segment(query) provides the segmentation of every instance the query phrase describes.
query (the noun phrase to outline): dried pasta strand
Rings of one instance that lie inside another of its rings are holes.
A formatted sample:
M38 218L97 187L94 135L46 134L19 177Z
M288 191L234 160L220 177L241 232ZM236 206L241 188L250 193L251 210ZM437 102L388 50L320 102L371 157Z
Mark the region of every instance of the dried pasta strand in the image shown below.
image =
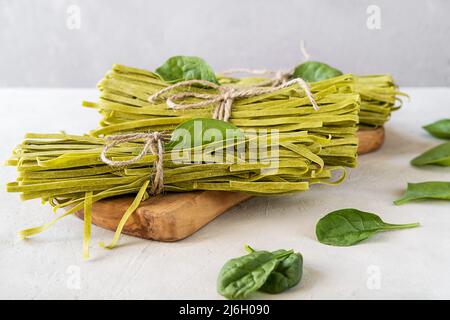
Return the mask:
M92 198L93 192L91 191L86 193L84 203L84 223L83 234L84 232L83 241L83 249L82 256L83 254L83 259L88 259L89 257L89 246L91 239L91 235L92 213Z
M120 221L117 228L115 233L113 239L110 244L106 245L102 242L99 243L100 246L106 248L106 249L110 249L114 248L119 240L122 230L129 218L135 211L141 202L145 194L150 181L149 180L145 182L144 183L137 194L134 200L130 206L126 211Z

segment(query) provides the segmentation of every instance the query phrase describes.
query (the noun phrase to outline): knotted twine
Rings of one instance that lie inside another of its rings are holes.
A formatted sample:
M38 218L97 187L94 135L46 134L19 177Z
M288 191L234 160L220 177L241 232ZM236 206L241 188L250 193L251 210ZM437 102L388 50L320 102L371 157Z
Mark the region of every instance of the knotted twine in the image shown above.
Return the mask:
M235 99L247 98L270 93L289 87L296 84L303 89L315 110L320 109L316 103L308 85L303 79L297 78L272 87L266 88L254 86L250 87L241 87L221 86L211 82L203 80L189 80L180 82L169 86L150 96L148 101L153 103L163 94L171 90L182 87L189 87L192 85L200 85L218 90L218 94L201 93L189 91L176 93L166 99L166 105L174 110L185 109L199 108L214 104L218 104L213 112L213 118L219 120L228 122L231 115L232 106ZM202 99L203 101L192 103L181 103L175 102L190 97Z
M158 132L138 133L121 134L105 137L106 143L101 153L101 160L107 164L114 168L122 168L130 165L140 160L150 151L152 155L156 155L156 159L154 163L154 168L155 172L153 175L151 190L150 189L151 194L158 194L163 192L164 182L163 161L164 145L164 141L168 136ZM122 143L134 141L142 139L146 142L138 155L129 160L115 161L107 157L108 150L117 145Z

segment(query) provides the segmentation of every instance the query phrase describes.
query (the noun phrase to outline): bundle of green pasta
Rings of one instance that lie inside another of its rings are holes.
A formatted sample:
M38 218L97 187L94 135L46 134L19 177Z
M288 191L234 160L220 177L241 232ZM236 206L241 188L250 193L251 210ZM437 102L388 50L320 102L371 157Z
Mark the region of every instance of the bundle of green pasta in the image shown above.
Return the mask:
M319 111L314 110L308 99L298 88L290 87L268 94L236 100L233 105L233 110L229 122L243 128L267 128L278 129L285 132L308 129L314 130L318 127L331 127L331 132L322 132L326 134L351 135L356 132L348 128L358 122L358 114L353 111L359 109L359 97L353 93L351 87L354 78L350 75L344 75L329 81L318 82L310 87L319 106ZM149 97L171 84L160 79L156 74L149 71L127 67L120 65L114 65L112 70L101 80L98 86L101 92L99 102L83 102L83 106L97 109L103 117L100 123L102 128L90 132L94 136L98 136L124 132L154 130L172 130L183 121L198 117L211 117L214 105L194 109L176 110L170 109L164 100L156 104L148 102ZM210 92L214 90L192 87L188 90L195 92ZM337 130L342 122L344 130ZM174 92L180 91L174 88Z
M125 222L141 202L149 196L149 183L155 181L155 167L160 158L163 174L163 187L166 192L181 192L197 190L214 190L239 191L257 194L283 194L307 190L312 183L338 184L345 177L345 169L339 166L326 166L322 157L329 156L329 149L337 148L331 139L304 131L292 132L257 134L247 134L203 144L203 142L188 148L170 148L170 143L165 142L166 148L161 157L155 154L142 153L144 138L138 138L111 145L107 152L104 148L110 140L86 135L79 136L62 133L54 134L27 134L24 141L16 147L11 158L6 164L17 167L18 175L17 180L8 184L6 189L10 192L19 192L23 200L39 198L45 203L50 203L55 209L67 208L66 212L45 225L21 231L21 237L28 237L43 231L60 219L80 209L85 208L85 225L84 256L87 257L90 238L91 211L92 203L105 198L127 194L137 194L134 202L123 216L112 242L106 248L113 248L118 240ZM113 166L102 158L103 151L113 161L131 161L125 166ZM332 176L334 171L342 172L341 177ZM224 157L217 159L218 151L223 151ZM199 119L202 123L207 125L210 119ZM268 152L261 152L261 146L265 146ZM140 159L134 158L141 153ZM200 162L196 156L201 155Z
M401 97L408 97L408 95L398 90L398 87L390 74L380 74L376 75L353 75L352 90L360 95L361 99L360 115L360 128L373 128L383 126L385 122L389 120L392 111L399 109L403 103ZM282 73L277 74L287 80L297 78L301 78L310 83L313 88L316 83L320 83L327 79L331 79L342 76L342 72L326 64L313 61L307 61L297 66L292 72ZM223 75L218 75L219 82L224 85L231 84L246 86L251 85L270 85L278 79L263 77L252 77L236 78ZM277 75L269 71L238 69L231 73L261 73Z
M282 132L292 132L307 131L312 134L328 137L335 147L329 147L327 154L322 155L327 164L336 165L355 166L356 141L355 136L359 119L360 101L359 95L353 92L354 78L350 75L344 75L335 78L311 84L310 89L319 109L313 107L310 100L302 89L295 85L279 89L269 93L234 100L229 122L244 130L265 128ZM164 97L155 102L148 102L151 96L173 84L161 79L161 75L145 70L115 64L98 85L101 93L98 102L84 102L83 106L97 109L103 117L100 123L101 128L91 131L91 135L98 136L130 132L143 132L153 130L170 132L179 124L187 120L200 117L211 117L215 107L214 103L203 107L187 109L170 109L164 98L185 91L213 95L218 91L214 89L191 86L187 88L174 88L161 96ZM187 102L198 102L197 98L186 98Z

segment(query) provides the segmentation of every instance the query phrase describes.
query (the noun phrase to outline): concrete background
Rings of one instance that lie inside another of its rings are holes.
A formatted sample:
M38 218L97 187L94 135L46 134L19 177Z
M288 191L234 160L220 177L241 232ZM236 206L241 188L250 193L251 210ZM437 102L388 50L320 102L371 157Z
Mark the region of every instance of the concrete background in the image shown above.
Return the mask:
M392 73L400 85L415 86L446 86L450 84L450 45L449 41L450 21L450 0L345 0L341 1L247 0L173 0L155 1L133 0L122 1L116 0L0 0L0 86L39 87L93 87L114 62L153 69L170 56L179 54L200 56L207 60L216 71L237 67L285 69L301 62L300 41L304 40L312 59L328 62L346 72L363 73ZM374 12L379 9L379 16Z

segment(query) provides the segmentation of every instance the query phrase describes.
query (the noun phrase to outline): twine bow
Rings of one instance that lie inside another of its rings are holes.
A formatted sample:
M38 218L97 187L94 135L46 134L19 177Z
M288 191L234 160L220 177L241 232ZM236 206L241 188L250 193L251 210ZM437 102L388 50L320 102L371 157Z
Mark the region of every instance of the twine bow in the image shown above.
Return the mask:
M163 165L164 141L168 137L158 132L151 132L149 133L134 133L109 136L105 138L106 143L101 153L101 160L112 167L120 168L128 166L140 160L150 151L152 154L157 156L154 166L155 170L152 181L151 194L158 194L163 191L164 181ZM107 157L107 151L116 145L141 139L145 140L145 143L142 149L138 155L129 160L115 161Z
M189 91L176 93L167 98L166 102L169 107L173 109L187 109L204 107L213 104L217 104L212 117L219 120L228 121L231 115L232 106L235 99L248 98L263 94L271 93L284 88L292 86L296 84L303 89L315 110L320 109L316 103L308 85L304 80L297 78L269 88L257 87L250 87L242 88L226 86L221 86L211 82L203 80L193 80L183 81L167 87L149 97L149 102L153 103L163 94L171 90L182 87L189 87L195 84L215 89L219 91L217 94L201 93ZM182 100L191 97L202 99L202 101L193 103L178 103L177 100Z

